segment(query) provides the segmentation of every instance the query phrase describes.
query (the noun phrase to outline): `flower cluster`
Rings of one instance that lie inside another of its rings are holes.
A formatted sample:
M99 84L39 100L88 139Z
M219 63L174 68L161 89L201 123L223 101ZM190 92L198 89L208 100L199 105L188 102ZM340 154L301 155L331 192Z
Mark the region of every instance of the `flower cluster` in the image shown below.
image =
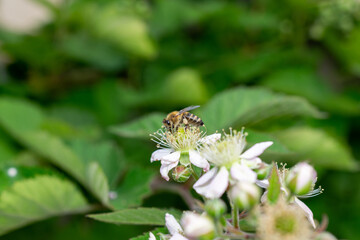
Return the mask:
M205 134L195 127L191 127L185 130L185 128L181 128L176 132L171 132L160 129L158 131L151 135L153 141L157 143L157 147L161 149L154 152L151 157L151 162L156 161L161 161L161 165L160 172L162 176L165 180L169 181L168 172L180 164L184 166L188 166L192 164L207 171L209 170L210 166L207 160L202 157L199 153L198 149L201 144L209 144L218 140L221 135L216 133L209 136L204 137Z
M180 128L175 132L171 132L161 129L152 135L153 139L160 149L154 152L151 157L151 161L161 161L160 173L165 180L170 181L169 172L172 171L172 179L178 182L189 181L195 191L203 197L204 203L194 200L197 204L193 211L184 212L179 224L172 215L166 213L165 222L170 234L159 234L160 239L180 240L185 239L260 239L319 239L320 233L313 231L316 227L312 212L299 198L305 198L315 196L322 192L321 188L314 189L317 178L316 172L312 166L305 162L301 162L289 169L284 166L279 170L276 164L269 165L260 159L260 155L274 143L270 141L257 143L249 148L246 147L246 135L244 129L237 131L230 128L229 133L217 133L207 136L196 127ZM243 221L254 222L253 231L246 232L240 228ZM226 212L226 205L221 198L225 192L231 209L231 218ZM156 236L151 232L149 239L155 240ZM202 174L196 173L196 168L203 169ZM254 221L248 220L253 216ZM263 194L261 188L265 189ZM189 196L193 198L189 191Z

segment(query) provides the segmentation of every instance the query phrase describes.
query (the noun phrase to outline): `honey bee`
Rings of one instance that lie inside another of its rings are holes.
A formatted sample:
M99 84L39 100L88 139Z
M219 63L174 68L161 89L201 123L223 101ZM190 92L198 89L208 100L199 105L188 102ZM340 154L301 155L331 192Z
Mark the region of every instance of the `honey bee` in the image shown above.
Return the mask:
M168 131L177 131L178 127L182 124L184 124L186 129L190 126L195 126L199 127L204 125L203 121L197 116L187 111L189 111L195 109L201 106L198 105L196 106L190 106L183 109L179 111L174 111L168 114L166 118L162 122Z

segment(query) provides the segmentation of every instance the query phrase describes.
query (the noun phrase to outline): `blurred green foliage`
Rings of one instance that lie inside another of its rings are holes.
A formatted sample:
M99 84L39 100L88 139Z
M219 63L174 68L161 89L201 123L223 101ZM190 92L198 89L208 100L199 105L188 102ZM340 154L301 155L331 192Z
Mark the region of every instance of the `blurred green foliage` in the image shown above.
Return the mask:
M150 154L156 148L149 140L148 134L158 129L166 113L190 105L203 105L193 112L204 120L208 133L230 127L247 129L249 146L259 141L272 140L276 142L263 157L265 161L280 161L293 164L297 161L306 160L315 165L320 174L319 179L326 192L308 202L318 220L324 214L328 214L330 221L328 229L340 238L357 239L360 235L358 212L360 207L360 191L356 184L360 179L357 160L360 156L360 43L360 3L355 0L326 0L318 1L288 0L272 1L258 0L236 1L200 0L106 1L84 0L63 0L61 4L54 5L46 0L33 0L51 14L52 18L32 33L16 33L5 26L0 28L0 234L15 230L0 239L27 239L29 234L40 240L50 231L49 239L101 239L105 237L120 239L135 237L152 228L107 225L84 218L85 214L116 210L126 212L129 207L159 207L184 209L184 203L171 193L152 192L151 183L158 174L158 165L149 163ZM24 225L57 216L21 229ZM129 224L134 222L121 220Z

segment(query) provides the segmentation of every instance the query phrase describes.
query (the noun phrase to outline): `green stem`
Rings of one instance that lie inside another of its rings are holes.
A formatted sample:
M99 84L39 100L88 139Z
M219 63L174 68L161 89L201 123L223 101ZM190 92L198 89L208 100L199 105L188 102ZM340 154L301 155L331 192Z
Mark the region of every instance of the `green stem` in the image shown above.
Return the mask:
M223 231L221 223L218 218L217 220L216 218L215 223L215 228L216 236L221 237L223 233Z
M232 207L232 215L233 225L236 229L240 229L239 226L239 211L237 207L232 204L231 203Z

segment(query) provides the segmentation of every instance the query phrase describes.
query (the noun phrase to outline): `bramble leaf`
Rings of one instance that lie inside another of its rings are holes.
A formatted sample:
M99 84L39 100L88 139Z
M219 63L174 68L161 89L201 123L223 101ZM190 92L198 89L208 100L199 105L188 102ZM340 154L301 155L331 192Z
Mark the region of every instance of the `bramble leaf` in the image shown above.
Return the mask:
M110 223L119 224L125 224L148 225L158 225L160 226L165 224L165 214L168 213L172 214L175 218L179 219L181 215L181 211L172 209L168 210L164 209L150 208L139 208L135 209L126 209L113 212L109 213L95 214L88 215L88 217L101 221Z
M36 221L42 220L50 217L67 214L84 213L89 211L90 207L84 197L74 184L66 180L51 176L39 176L34 178L16 182L11 188L2 192L0 196L0 234L3 234L15 229Z

